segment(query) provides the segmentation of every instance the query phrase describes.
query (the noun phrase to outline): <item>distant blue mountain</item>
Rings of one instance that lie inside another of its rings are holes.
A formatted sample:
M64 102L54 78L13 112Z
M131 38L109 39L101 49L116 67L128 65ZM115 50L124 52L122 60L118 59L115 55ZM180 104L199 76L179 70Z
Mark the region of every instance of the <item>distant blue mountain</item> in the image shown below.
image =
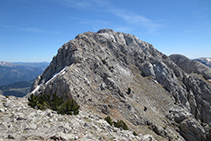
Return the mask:
M20 81L32 81L34 79L44 71L44 69L50 64L47 62L38 62L34 63L16 62L0 62L0 86L5 85L6 85Z

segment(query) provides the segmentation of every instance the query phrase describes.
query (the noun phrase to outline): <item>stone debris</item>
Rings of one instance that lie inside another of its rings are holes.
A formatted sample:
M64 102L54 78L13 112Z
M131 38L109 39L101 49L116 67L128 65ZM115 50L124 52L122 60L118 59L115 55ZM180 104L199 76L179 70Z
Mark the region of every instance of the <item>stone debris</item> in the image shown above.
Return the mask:
M1 95L0 96L0 109L4 109L0 113L0 140L35 140L79 140L83 141L92 140L126 140L137 141L144 140L142 141L152 140L156 140L151 136L139 134L138 136L134 136L132 131L127 130L127 131L122 130L109 125L105 120L98 116L93 113L86 111L80 111L79 115L60 115L53 111L49 109L43 111L34 109L28 106L27 102L28 102L27 98L18 98L11 96L7 98ZM5 107L3 103L4 102L9 106Z

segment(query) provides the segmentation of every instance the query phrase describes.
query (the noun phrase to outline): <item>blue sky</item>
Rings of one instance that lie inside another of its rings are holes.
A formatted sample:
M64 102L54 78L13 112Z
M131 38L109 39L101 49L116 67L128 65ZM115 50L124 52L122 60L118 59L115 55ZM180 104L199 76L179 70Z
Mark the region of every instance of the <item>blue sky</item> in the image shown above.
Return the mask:
M30 62L51 61L54 55L56 55L58 49L65 43L75 38L75 36L83 32L92 31L96 32L100 29L107 28L122 32L133 34L142 40L147 42L153 44L155 48L167 55L174 54L182 54L190 58L207 57L211 57L211 0L125 0L0 0L0 61L19 62Z

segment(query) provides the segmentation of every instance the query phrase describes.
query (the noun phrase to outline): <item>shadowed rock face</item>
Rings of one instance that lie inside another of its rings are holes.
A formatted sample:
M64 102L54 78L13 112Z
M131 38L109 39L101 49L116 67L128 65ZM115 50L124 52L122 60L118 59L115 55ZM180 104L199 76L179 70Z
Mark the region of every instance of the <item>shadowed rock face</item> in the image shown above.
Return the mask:
M211 58L201 57L202 58L193 59L200 62L206 65L207 66L211 67Z
M176 64L183 70L187 73L195 73L203 75L204 78L207 79L211 79L211 68L203 64L198 61L194 60L191 60L186 57L182 55L174 54L176 55L170 55L170 57L174 62Z
M92 32L87 32L79 35L74 39L64 44L58 51L58 53L44 72L34 82L31 93L38 94L51 94L55 93L60 96L64 97L72 97L85 109L87 109L103 117L109 115L115 119L119 119L123 120L128 124L130 129L143 133L150 133L158 140L170 139L191 140L205 140L210 136L211 108L210 110L211 98L211 87L210 82L197 75L189 73L196 73L201 74L201 71L189 71L188 68L184 68L174 60L173 56L169 57L156 50L152 45L143 41L132 35L114 31L109 29L102 29L96 33ZM208 69L205 74L202 73L204 77L209 79L210 73L210 69ZM201 66L199 70L205 70ZM127 92L130 87L131 92Z

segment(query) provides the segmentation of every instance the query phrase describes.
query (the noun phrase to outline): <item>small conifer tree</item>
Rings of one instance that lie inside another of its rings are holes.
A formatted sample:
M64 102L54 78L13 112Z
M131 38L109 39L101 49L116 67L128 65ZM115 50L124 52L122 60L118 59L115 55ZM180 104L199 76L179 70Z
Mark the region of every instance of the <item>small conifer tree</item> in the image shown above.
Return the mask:
M113 122L114 126L118 128L123 128L124 130L128 130L128 127L124 121L120 120L116 121L118 122Z
M112 126L113 123L111 118L112 117L108 116L104 119Z
M114 127L121 128L125 130L128 130L129 129L125 122L121 120L116 121L118 122L113 121L112 123L112 120L110 116L106 116L108 117L104 118L111 126L114 125Z
M50 95L35 95L31 94L28 98L29 103L27 104L33 108L36 108L41 110L45 110L45 109L49 108L53 110L58 112L58 114L65 114L70 115L74 114L75 115L79 114L79 110L80 106L76 103L74 99L68 99L65 101L57 95L55 93L51 98Z

